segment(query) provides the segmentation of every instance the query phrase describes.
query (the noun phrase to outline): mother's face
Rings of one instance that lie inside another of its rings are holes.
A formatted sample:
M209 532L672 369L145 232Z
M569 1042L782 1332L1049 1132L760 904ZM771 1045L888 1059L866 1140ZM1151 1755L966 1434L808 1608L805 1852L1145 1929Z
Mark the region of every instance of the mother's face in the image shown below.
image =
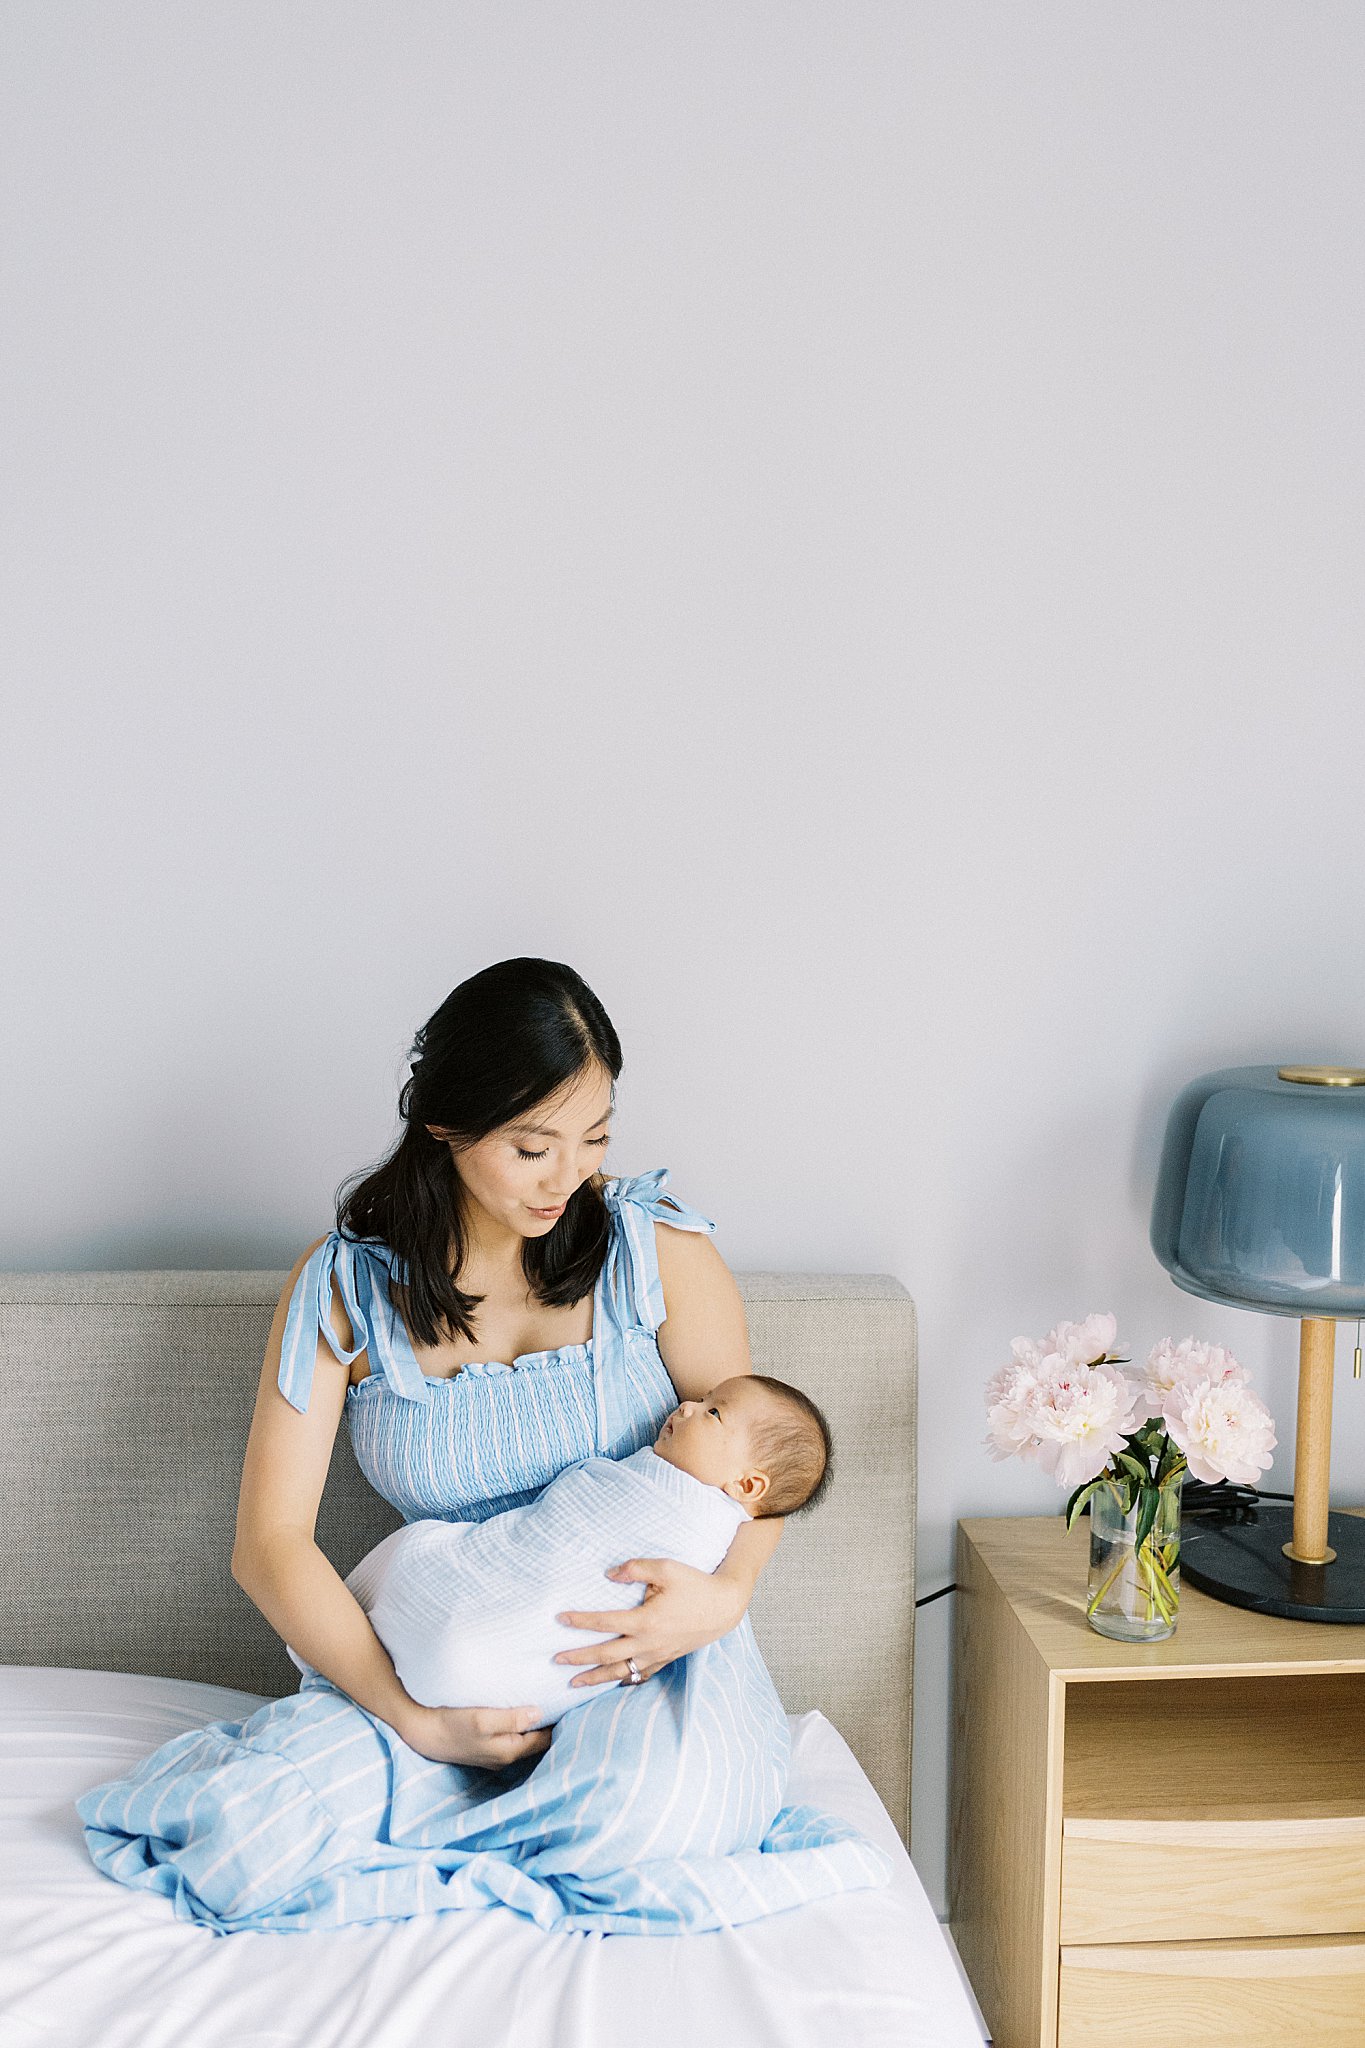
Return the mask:
M451 1148L466 1194L499 1223L525 1237L549 1234L575 1190L603 1164L609 1135L612 1083L610 1074L593 1065L566 1088L525 1113L515 1125L504 1126L474 1144ZM440 1129L431 1126L433 1135L445 1136Z

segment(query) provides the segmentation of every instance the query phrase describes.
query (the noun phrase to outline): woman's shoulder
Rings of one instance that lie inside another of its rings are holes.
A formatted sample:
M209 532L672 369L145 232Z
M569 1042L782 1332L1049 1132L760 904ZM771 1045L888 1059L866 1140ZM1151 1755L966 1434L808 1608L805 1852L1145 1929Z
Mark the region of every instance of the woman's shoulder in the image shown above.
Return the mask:
M360 1262L377 1261L380 1270L363 1289L372 1315L375 1301L388 1299L387 1285L394 1264L392 1252L377 1240L357 1239L334 1227L311 1242L297 1258L281 1290L280 1303L293 1323L311 1315L320 1325L324 1316L344 1350L354 1350L358 1335L364 1342L368 1318L361 1306ZM372 1284L375 1279L385 1282L381 1288Z
M651 1312L646 1319L650 1328L656 1328L670 1305L681 1299L704 1301L735 1286L732 1276L713 1240L714 1222L667 1189L669 1170L662 1167L645 1174L618 1177L603 1184L603 1195L637 1272L637 1291L648 1296Z
M290 1270L285 1289L290 1292L305 1272L312 1268L320 1280L334 1272L347 1272L358 1260L375 1259L386 1268L392 1263L393 1256L389 1249L377 1240L355 1238L334 1227L304 1247Z
M738 1282L711 1236L715 1225L679 1200L676 1214L663 1205L653 1209L649 1253L642 1251L644 1259L653 1266L647 1319L666 1369L681 1398L697 1398L716 1382L719 1361L726 1361L730 1372L751 1370L746 1317Z
M329 1236L324 1236L311 1242L297 1257L287 1274L279 1296L280 1307L288 1307L296 1294L303 1291L305 1273L318 1254L329 1242Z
M331 1327L347 1349L355 1342L341 1289L329 1284L340 1238L338 1231L326 1231L300 1252L280 1290L280 1309L289 1315L290 1325L306 1320L310 1312L320 1324L324 1306Z
M606 1206L619 1217L627 1206L632 1211L643 1211L656 1220L673 1226L673 1233L712 1233L716 1227L714 1222L668 1189L669 1168L660 1167L646 1173L626 1176L603 1176L601 1191Z

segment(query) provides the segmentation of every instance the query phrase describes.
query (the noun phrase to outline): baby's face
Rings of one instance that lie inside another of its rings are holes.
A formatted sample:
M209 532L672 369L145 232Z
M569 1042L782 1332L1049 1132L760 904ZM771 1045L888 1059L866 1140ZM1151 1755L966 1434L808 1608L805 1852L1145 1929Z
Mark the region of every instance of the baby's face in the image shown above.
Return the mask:
M667 1419L654 1446L655 1453L702 1482L718 1486L752 1513L767 1490L767 1477L757 1468L752 1445L752 1424L765 1395L763 1389L747 1374L720 1382L699 1401L683 1401Z

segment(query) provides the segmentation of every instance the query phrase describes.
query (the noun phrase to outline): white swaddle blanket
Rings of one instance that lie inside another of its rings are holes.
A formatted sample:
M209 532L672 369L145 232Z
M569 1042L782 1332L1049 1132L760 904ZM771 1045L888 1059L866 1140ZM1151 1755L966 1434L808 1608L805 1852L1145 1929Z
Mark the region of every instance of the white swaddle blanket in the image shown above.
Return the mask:
M568 1628L554 1619L560 1611L630 1608L645 1599L646 1586L606 1580L604 1572L632 1557L667 1557L708 1572L719 1566L746 1514L726 1493L676 1468L647 1447L619 1461L595 1457L561 1472L532 1503L477 1522L418 1520L392 1533L360 1560L345 1581L365 1611L410 1698L425 1706L540 1706L543 1727L597 1696L597 1687L571 1688L583 1666L554 1664L556 1652L605 1639L600 1633ZM291 1650L299 1669L310 1668Z

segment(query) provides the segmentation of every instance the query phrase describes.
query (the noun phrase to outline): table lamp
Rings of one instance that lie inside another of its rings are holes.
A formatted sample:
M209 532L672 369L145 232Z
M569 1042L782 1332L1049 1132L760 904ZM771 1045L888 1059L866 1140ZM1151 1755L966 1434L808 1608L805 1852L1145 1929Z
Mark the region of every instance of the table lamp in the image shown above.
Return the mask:
M1293 1509L1261 1500L1245 1511L1245 1518L1190 1518L1182 1529L1181 1570L1190 1583L1217 1598L1261 1612L1316 1621L1365 1622L1365 1519L1328 1511L1336 1321L1365 1316L1365 1069L1255 1066L1220 1070L1185 1087L1172 1109L1164 1141L1151 1222L1151 1246L1180 1288L1211 1301L1299 1319L1300 1340Z

